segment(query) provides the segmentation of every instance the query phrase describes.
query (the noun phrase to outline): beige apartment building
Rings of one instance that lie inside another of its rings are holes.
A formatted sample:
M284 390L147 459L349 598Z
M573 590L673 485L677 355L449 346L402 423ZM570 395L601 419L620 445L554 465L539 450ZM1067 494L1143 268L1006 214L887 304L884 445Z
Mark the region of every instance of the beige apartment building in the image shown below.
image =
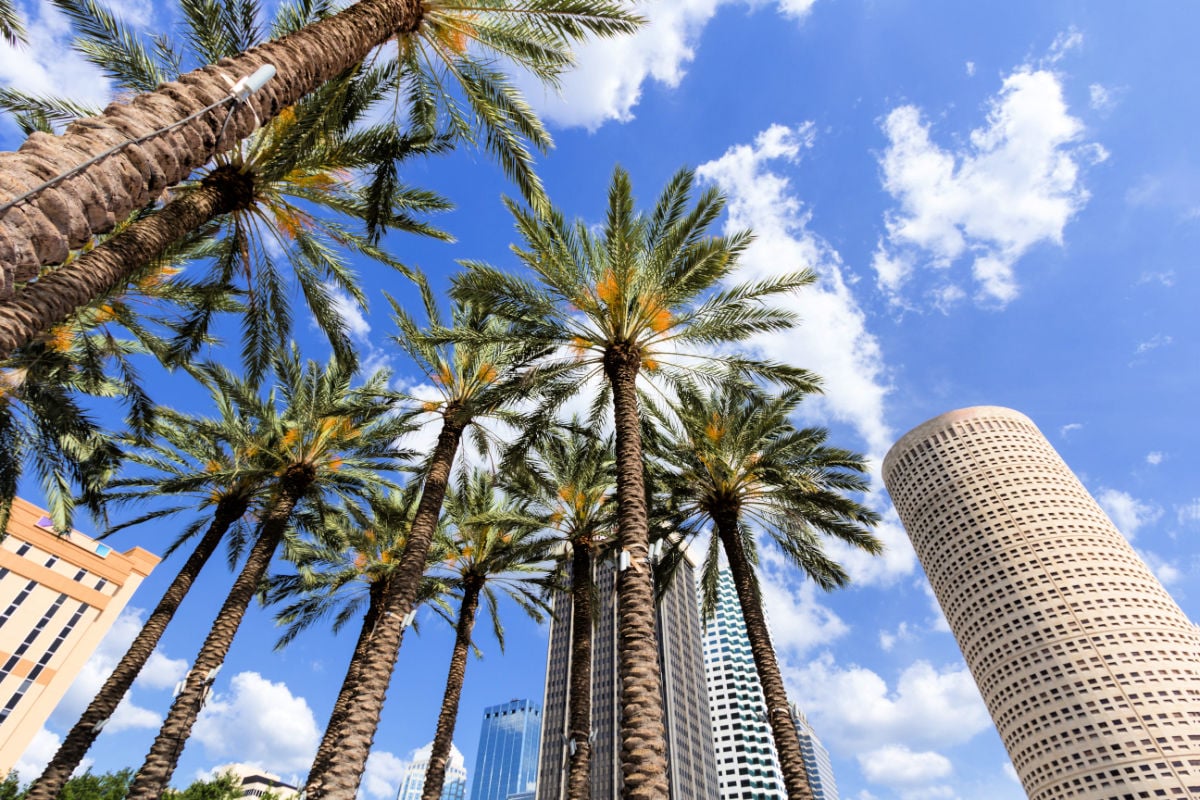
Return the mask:
M13 506L6 537L0 544L0 778L8 773L34 737L136 589L161 559L138 547L122 554L74 530L60 537L43 511L19 498Z
M1143 798L1200 798L1200 634L1033 423L1019 412L997 407L978 407L949 412L917 427L892 447L883 464L884 481L1030 800L1139 800Z

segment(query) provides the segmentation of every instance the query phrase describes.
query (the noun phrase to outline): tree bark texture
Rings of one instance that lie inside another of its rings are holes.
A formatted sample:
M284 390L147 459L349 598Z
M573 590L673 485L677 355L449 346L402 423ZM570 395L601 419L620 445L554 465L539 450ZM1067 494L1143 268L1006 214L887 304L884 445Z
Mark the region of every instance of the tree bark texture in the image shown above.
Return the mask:
M212 522L196 547L170 585L127 651L76 724L66 736L55 755L41 775L29 788L25 800L54 800L100 733L96 726L110 718L153 652L162 635L204 566L218 546L231 525L245 513L249 504L248 498L229 496L218 502Z
M455 418L453 409L448 409L423 485L421 499L410 530L408 543L400 562L389 578L380 621L359 666L361 679L337 737L333 758L319 770L315 764L305 789L307 800L345 800L355 797L378 724L403 635L403 619L416 605L428 553L437 525L455 457L467 422Z
M438 800L441 796L456 723L473 628L479 603L483 583L474 578L465 585L456 628L456 635L443 698L424 782L421 800Z
M175 700L143 764L136 775L127 795L127 800L157 800L168 786L183 748L202 707L212 683L211 673L222 665L246 611L252 600L282 538L297 502L311 484L314 473L310 465L307 469L295 469L284 475L278 493L272 501L255 542L184 682L184 687Z
M0 300L0 358L4 358L66 320L80 308L118 289L140 270L154 261L173 243L215 217L233 210L234 198L219 185L204 184L166 204L161 210L137 222L68 265L49 273L7 300Z
M594 614L593 604L594 588L592 557L590 544L575 542L572 546L572 620L568 686L568 739L575 741L575 753L568 756L566 800L590 800L590 759L591 751L592 649Z
M385 585L381 580L371 584L369 601L357 642L338 696L332 709L329 721L310 770L310 777L327 769L330 761L334 754L338 738L342 730L342 726L353 699L354 693L358 690L361 674L359 667L367 651L381 616L384 598Z
M654 584L651 566L648 562L649 534L636 382L641 356L632 348L611 348L605 357L605 371L613 390L616 449L618 521L618 535L621 548L629 555L629 567L620 573L617 585L619 651L621 760L624 785L622 797L628 800L668 800L669 785L660 660L656 637Z
M766 704L768 717L777 751L789 800L813 800L796 727L792 718L783 681L756 588L754 569L747 556L740 538L736 511L714 514L714 522L729 563Z
M327 81L362 61L372 49L398 32L415 30L422 18L422 5L414 0L362 0L355 5L292 34L189 73L124 103L114 101L101 115L74 121L61 136L34 132L16 152L0 153L0 205L122 143L149 135L145 142L125 147L9 209L0 216L0 260L4 273L0 295L11 294L13 281L24 281L36 275L40 265L62 263L71 248L79 248L94 236L109 231L135 209L144 206L165 188L176 184L217 153L249 135L257 127ZM276 76L237 108L228 103L166 133L152 133L226 97L232 84L268 63L276 66Z

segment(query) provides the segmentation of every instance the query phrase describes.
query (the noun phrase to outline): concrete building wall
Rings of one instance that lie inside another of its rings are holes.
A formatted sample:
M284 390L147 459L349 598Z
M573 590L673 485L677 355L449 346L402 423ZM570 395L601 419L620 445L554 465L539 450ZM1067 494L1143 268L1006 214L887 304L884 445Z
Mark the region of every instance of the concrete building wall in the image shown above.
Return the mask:
M1031 421L1019 412L995 407L977 407L947 413L914 429L894 446L884 461L884 480L1030 800L1110 800L1200 797L1200 634Z
M0 544L0 776L7 774L40 729L142 580L151 572L160 559L139 547L122 554L74 530L59 537L41 509L19 498L13 504L6 537Z

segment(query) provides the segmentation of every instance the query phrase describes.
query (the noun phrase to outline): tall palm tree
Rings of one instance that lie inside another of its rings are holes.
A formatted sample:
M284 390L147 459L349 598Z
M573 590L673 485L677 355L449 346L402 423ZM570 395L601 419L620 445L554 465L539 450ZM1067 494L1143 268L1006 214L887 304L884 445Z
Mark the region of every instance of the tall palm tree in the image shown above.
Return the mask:
M494 436L485 425L493 420L513 420L518 415L509 408L537 389L537 375L524 372L521 367L543 352L504 334L505 325L475 305L456 304L449 323L466 338L504 339L499 342L463 342L456 345L443 344L430 332L446 330L433 293L422 279L418 281L432 329L424 329L393 299L394 320L401 334L394 338L437 392L438 397L417 405L411 414L434 414L440 421L439 437L421 470L420 497L403 559L388 578L382 618L358 665L362 679L339 732L334 758L326 765L314 765L304 791L309 799L352 797L357 790L378 724L403 635L403 621L415 606L428 551L434 537L455 458L468 428L474 432L477 443L485 446Z
M314 759L314 770L326 767L334 753L341 723L359 686L361 657L381 619L388 579L403 557L416 506L415 493L377 490L367 494L365 505L349 505L316 519L317 535L290 543L286 556L296 567L294 573L273 577L267 603L288 602L276 615L276 622L287 626L276 647L283 648L302 632L332 614L335 633L348 624L366 603L356 645L321 743ZM418 603L435 603L439 609L445 610L444 594L448 588L443 581L426 574L418 598ZM427 567L436 566L449 554L442 537L436 537L427 555Z
M548 395L548 410L590 380L602 381L604 388L592 409L599 415L611 397L615 435L619 543L630 562L617 578L622 756L625 797L660 798L669 793L660 665L654 624L654 581L649 562L649 532L637 382L649 373L670 385L686 375L714 381L728 369L735 377L761 376L799 386L810 386L813 377L804 371L734 355L712 355L715 348L761 331L785 329L795 323L793 315L764 301L812 282L808 271L716 291L716 286L731 276L751 235L712 236L707 233L725 205L717 190L707 190L692 202L693 173L681 170L669 182L650 214L637 213L627 173L616 168L610 185L606 221L597 234L585 222L567 223L559 211L537 213L508 202L524 244L514 251L538 282L476 262L456 284L457 295L512 319L515 336L555 351L538 368L565 381L561 393Z
M438 800L441 796L454 732L476 616L482 603L491 616L493 631L502 650L504 645L504 631L500 616L498 593L505 595L537 621L541 621L545 603L542 598L547 581L546 572L552 539L540 533L541 520L528 514L500 492L493 475L480 470L464 471L446 499L446 514L451 524L452 550L443 565L443 572L459 594L460 603L455 628L455 637L443 698L422 791L422 800Z
M29 787L28 800L51 800L57 796L140 673L199 574L222 541L244 542L245 534L240 529L272 475L243 450L232 447L230 443L249 441L255 433L229 397L204 378L205 373L201 367L196 374L210 391L218 414L212 417L197 417L161 407L146 435L132 438L124 457L147 471L115 478L105 489L110 504L141 503L168 495L182 498L178 503L153 510L112 528L108 532L194 510L203 512L190 522L167 551L168 555L202 530L203 535L114 669L36 781Z
M194 350L216 308L233 289L243 298L244 361L256 376L267 366L272 351L287 344L292 318L285 275L292 274L314 318L344 360L352 353L343 321L332 298L331 287L338 287L361 305L366 302L346 258L361 253L390 267L404 269L375 245L380 232L389 228L448 238L414 216L450 207L434 194L405 186L395 178L396 161L448 148L447 137L401 135L393 124L361 125L371 108L388 94L400 68L395 60L350 72L283 112L242 144L218 154L171 194L172 198L159 214L144 213L107 241L25 289L5 307L13 322L0 328L12 341L0 341L0 348L26 342L88 302L138 281L168 248L190 240L189 257L208 260L207 293L193 299L199 307L184 324L180 349ZM230 3L182 3L185 29L181 45L129 29L100 5L78 0L59 0L77 31L76 50L103 68L119 89L133 92L171 79L186 62L204 63L232 55L262 36L253 6ZM67 117L78 108L50 98L30 97L10 89L1 99L25 124ZM324 13L324 7L299 0L280 6L273 31L279 35ZM133 234L141 228L159 232L164 238L152 249L125 246L146 243ZM184 225L171 229L169 218L185 211L189 216Z
M12 0L0 0L0 37L13 46L27 42L24 24Z
M395 469L406 454L393 443L410 428L395 412L387 387L388 373L379 371L360 386L351 388L354 369L333 358L324 368L312 362L302 363L296 349L275 358L276 387L264 398L250 384L217 366L208 367L215 385L230 396L235 407L256 426L253 436L229 443L274 476L252 547L198 654L130 790L129 800L148 800L159 797L172 776L181 751L245 613L295 513L302 504L321 508L331 498L349 500L384 481L381 471Z
M565 547L558 567L568 576L571 598L570 639L568 667L567 732L569 758L564 796L569 800L587 800L590 794L592 638L596 613L594 571L597 558L615 543L613 439L596 437L574 422L564 435L546 436L505 483L507 490L524 503L529 513L539 516Z
M511 4L503 0L364 0L330 17L326 0L301 0L305 23L281 38L249 48L255 38L236 36L232 44L242 53L230 56L223 34L213 31L200 34L229 57L155 88L154 50L140 46L115 52L144 66L148 81L130 103L110 106L103 114L73 122L61 137L33 134L16 153L0 154L0 165L6 176L4 195L11 198L42 184L51 175L73 171L70 177L0 211L0 264L27 273L63 260L69 248L82 246L90 237L109 231L120 220L267 121L295 105L304 96L363 61L374 48L396 38L403 64L430 65L437 75L403 73L411 79L402 87L412 107L422 111L441 104L459 132L481 131L486 145L532 201L542 196L523 137L544 148L550 139L509 78L491 64L512 63L549 84L571 63L570 43L589 35L610 36L633 31L641 22L617 0L536 0ZM117 244L142 259L183 235L200 216L194 209L174 208L166 220L128 229ZM272 64L278 73L263 89L232 106L230 85L266 64ZM216 17L224 4L209 0L187 4L205 17ZM88 0L53 0L68 15L94 5ZM465 107L442 85L457 85ZM113 54L98 51L94 57L108 65ZM133 138L139 143L99 156ZM250 0L237 4L238 11L257 6Z
M85 315L68 325L59 326L45 340L28 345L0 363L0 531L5 529L11 504L22 476L31 471L38 480L57 531L70 530L78 498L95 515L103 517L105 485L120 462L120 447L96 419L89 399L119 400L126 406L126 423L134 429L141 429L151 420L153 403L143 389L133 356L147 351L140 342L116 336L97 327L94 315Z
M823 552L820 535L830 536L874 555L882 551L881 542L869 532L879 517L847 495L868 490L863 456L826 445L827 432L819 428L796 429L789 421L806 392L792 389L774 397L730 383L711 393L680 391L674 414L657 416L663 431L661 454L668 467L672 506L678 513L678 531L694 532L710 524L714 528L702 574L703 609L706 617L715 609L720 551L727 557L764 696L789 800L811 800L812 795L780 670L766 624L756 573L759 535L772 541L789 561L827 591L845 585L850 579L842 567Z

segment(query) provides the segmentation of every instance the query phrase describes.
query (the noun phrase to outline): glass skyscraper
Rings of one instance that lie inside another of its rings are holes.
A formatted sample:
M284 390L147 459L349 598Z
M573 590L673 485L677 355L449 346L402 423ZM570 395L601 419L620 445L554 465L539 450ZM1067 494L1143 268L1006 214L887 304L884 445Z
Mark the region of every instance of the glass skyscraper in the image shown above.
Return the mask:
M432 749L432 743L415 751L397 796L397 800L420 800L423 792L426 774ZM452 744L440 800L465 800L467 777L464 759L457 747Z
M508 800L513 796L534 791L537 777L539 744L541 729L541 706L531 701L515 699L507 703L486 708L481 729L473 781L469 794L470 800Z
M791 710L803 754L807 778L815 800L840 800L829 755L803 713L793 703Z

